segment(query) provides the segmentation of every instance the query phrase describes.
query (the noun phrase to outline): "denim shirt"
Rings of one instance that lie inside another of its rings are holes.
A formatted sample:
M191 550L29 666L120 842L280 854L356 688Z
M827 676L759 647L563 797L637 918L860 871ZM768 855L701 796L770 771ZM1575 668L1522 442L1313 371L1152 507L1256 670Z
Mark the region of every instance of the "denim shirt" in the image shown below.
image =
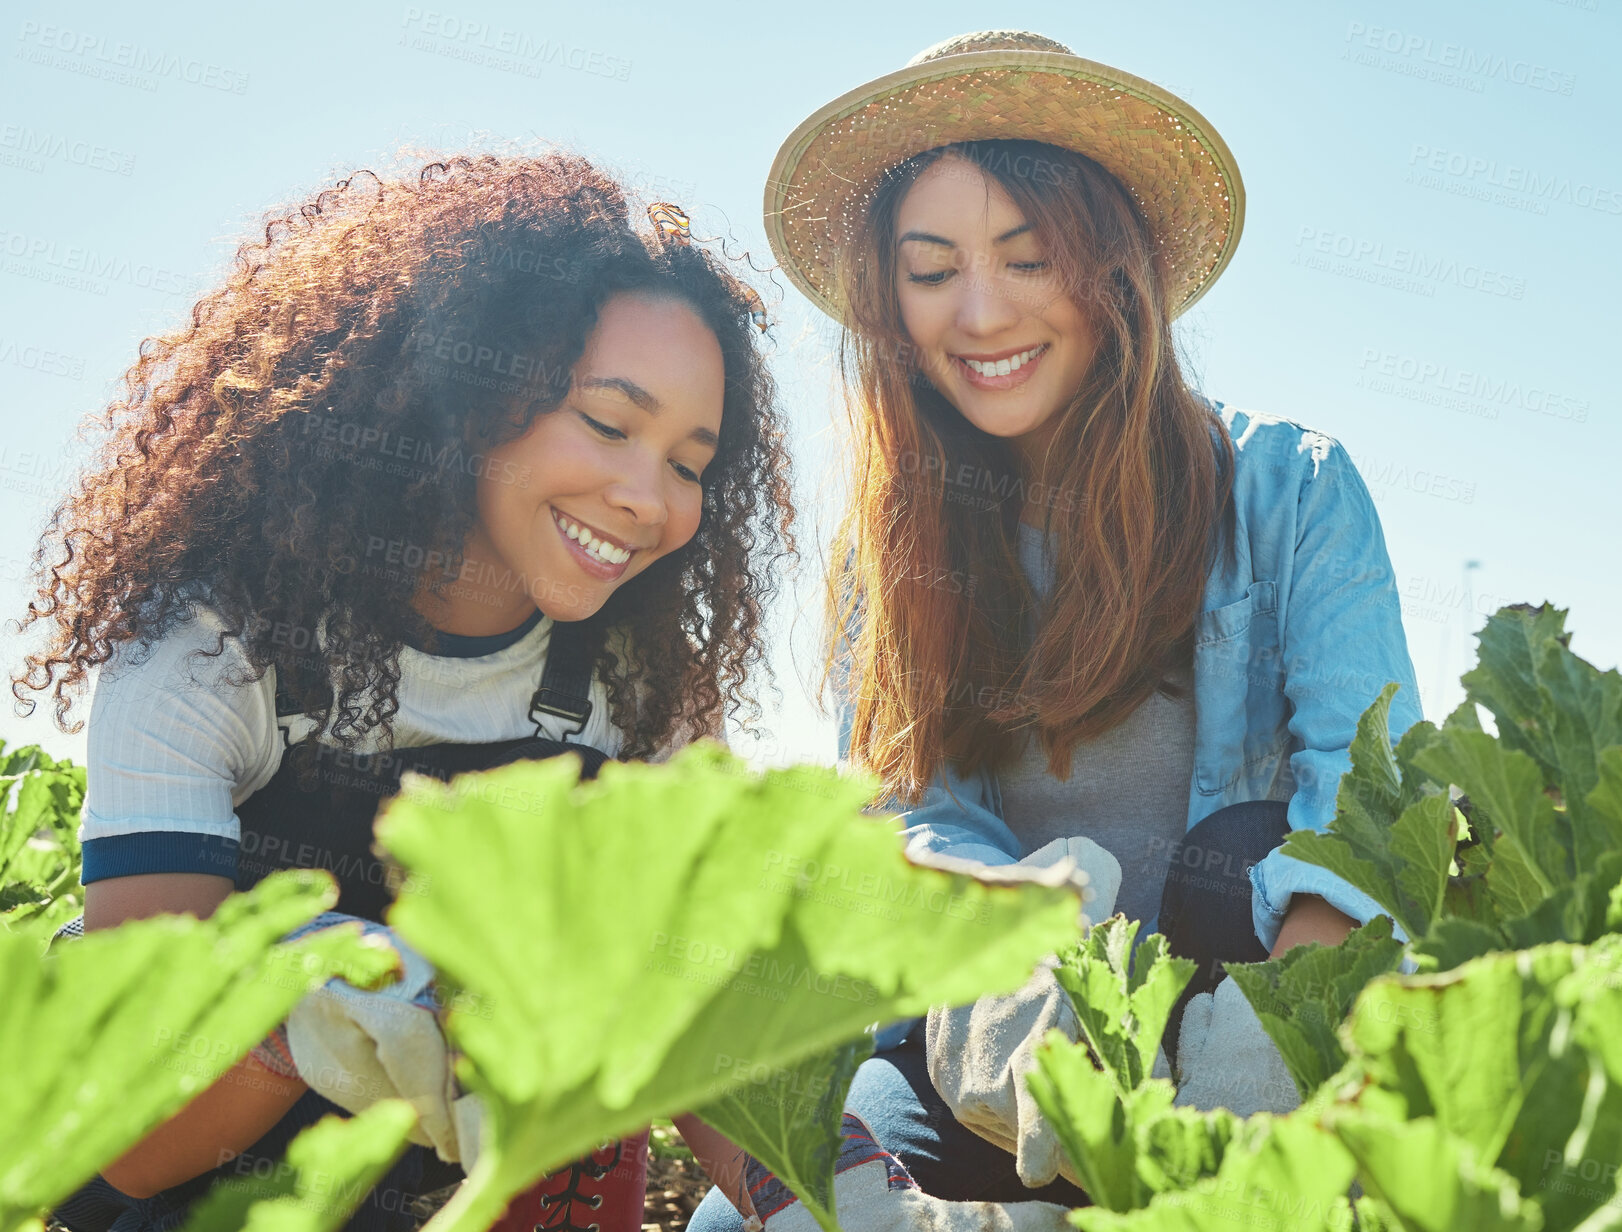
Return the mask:
M1229 804L1260 800L1287 801L1290 828L1323 831L1335 814L1338 783L1350 765L1349 750L1359 717L1388 682L1400 684L1389 711L1392 742L1421 717L1417 685L1403 630L1398 592L1380 523L1367 488L1343 447L1327 436L1281 417L1211 404L1234 440L1234 553L1220 553L1207 579L1194 648L1195 747L1186 828ZM1012 864L1027 854L1003 820L999 784L989 770L965 776L946 766L916 806L901 812L908 854L943 853L988 864ZM1336 875L1275 850L1249 870L1255 934L1271 950L1293 894L1315 894L1362 923L1383 912L1373 900ZM848 758L853 708L847 695L839 699L840 757Z

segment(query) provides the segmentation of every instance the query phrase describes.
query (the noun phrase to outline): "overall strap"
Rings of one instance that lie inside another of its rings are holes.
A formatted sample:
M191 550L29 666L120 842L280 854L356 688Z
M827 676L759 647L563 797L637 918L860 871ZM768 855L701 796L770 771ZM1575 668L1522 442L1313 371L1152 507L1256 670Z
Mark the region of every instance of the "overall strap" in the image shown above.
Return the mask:
M537 734L545 735L538 714L545 714L560 718L575 725L563 738L582 733L594 707L590 697L593 667L601 642L601 633L587 622L553 622L542 679L531 700L528 717L536 724Z
M590 697L592 675L596 656L601 644L601 634L587 622L553 622L541 682L532 697L528 713L539 734L545 735L537 714L552 715L576 726L564 736L576 735L583 731L593 709ZM276 693L276 716L281 719L302 713L302 708L295 702L278 673Z

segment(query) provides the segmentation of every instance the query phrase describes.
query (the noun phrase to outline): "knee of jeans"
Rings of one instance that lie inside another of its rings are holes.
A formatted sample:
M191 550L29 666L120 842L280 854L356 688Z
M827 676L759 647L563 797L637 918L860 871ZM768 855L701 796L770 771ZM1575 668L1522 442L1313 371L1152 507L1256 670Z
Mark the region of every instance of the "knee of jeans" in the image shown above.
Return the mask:
M1250 866L1258 862L1281 844L1289 832L1286 803L1277 801L1250 801L1227 806L1204 818L1186 833L1172 853L1172 870L1217 864Z
M719 1189L712 1186L693 1213L687 1225L689 1232L742 1232L743 1222L741 1216Z

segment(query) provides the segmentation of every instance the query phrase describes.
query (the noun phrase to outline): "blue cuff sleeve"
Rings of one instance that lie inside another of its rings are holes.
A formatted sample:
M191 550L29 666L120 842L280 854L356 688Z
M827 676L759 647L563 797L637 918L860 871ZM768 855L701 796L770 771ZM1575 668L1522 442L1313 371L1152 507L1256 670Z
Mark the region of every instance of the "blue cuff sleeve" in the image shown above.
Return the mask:
M83 843L82 884L87 885L100 880L131 875L158 873L202 873L234 878L237 866L239 844L235 839L177 831L149 831L88 840Z

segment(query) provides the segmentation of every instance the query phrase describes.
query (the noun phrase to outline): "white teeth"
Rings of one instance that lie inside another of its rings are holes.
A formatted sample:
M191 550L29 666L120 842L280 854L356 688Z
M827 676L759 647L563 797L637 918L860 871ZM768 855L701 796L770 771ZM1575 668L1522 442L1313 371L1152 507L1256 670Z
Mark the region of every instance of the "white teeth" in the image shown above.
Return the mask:
M967 359L963 360L976 374L1005 376L1018 369L1024 364L1030 362L1046 349L1046 343L1012 357L990 362Z
M594 536L591 532L569 520L563 515L554 511L555 519L562 530L572 540L578 542L588 554L605 563L620 564L628 560L632 554L629 549L616 546Z

